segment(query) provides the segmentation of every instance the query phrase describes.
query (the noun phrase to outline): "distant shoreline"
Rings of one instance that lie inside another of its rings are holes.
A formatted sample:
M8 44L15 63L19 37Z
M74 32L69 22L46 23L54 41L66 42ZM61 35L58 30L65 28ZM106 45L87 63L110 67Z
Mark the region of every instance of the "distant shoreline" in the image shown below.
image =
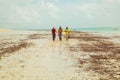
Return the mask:
M84 27L78 28L73 28L69 27L70 31L76 31L89 32L120 32L120 27L97 27L83 28ZM34 31L50 31L52 29L48 28L50 29L13 29L16 30L21 30ZM65 29L64 27L63 30ZM56 29L58 29L57 27Z
M0 29L0 32L7 32L14 31L12 29Z
M99 33L103 32L101 33L106 32L114 32L114 33L118 32L116 33L120 32L120 27L98 27L94 28L96 27L93 27L89 28L70 28L69 27L70 31L75 31L88 32L96 32L94 33L99 32L97 33L101 32ZM0 29L0 32L13 31L51 31L51 29ZM57 27L56 29L58 29ZM64 28L63 29L64 31Z

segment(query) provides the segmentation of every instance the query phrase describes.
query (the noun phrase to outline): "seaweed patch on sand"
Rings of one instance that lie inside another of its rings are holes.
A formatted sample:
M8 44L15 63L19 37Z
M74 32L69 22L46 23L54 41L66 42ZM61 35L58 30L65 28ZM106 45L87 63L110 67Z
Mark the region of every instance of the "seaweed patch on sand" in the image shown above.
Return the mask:
M70 51L75 52L79 52L79 55L85 54L89 57L85 58L83 57L81 58L75 55L74 57L76 57L73 59L76 59L76 67L80 68L84 68L84 71L93 71L93 72L98 74L102 77L99 78L99 80L119 80L120 78L120 64L119 66L120 62L120 44L117 44L113 42L111 42L108 40L112 38L111 37L99 36L88 33L82 32L84 33L80 32L76 32L78 33L73 32L71 36L71 38L76 39L79 41L79 42L80 43L75 46L70 46Z
M29 47L31 44L32 43L22 42L17 43L13 42L9 43L5 42L7 43L1 43L2 48L1 46L0 49L0 59L1 57L1 56L5 55L7 53L12 53L16 51L19 51L20 49ZM4 46L3 48L2 44L5 45L13 45L11 46L6 47Z
M46 36L50 35L48 34L30 34L28 37L28 39L39 39L46 38Z

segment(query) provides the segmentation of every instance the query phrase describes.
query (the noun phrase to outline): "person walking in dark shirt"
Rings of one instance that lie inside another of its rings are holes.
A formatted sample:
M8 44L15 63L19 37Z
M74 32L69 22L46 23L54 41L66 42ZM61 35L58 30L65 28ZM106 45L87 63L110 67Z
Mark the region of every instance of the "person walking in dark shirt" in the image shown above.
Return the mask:
M58 32L59 40L62 41L62 30L63 32L61 25L58 30Z
M52 31L52 40L55 41L56 35L56 29L53 27L51 31Z

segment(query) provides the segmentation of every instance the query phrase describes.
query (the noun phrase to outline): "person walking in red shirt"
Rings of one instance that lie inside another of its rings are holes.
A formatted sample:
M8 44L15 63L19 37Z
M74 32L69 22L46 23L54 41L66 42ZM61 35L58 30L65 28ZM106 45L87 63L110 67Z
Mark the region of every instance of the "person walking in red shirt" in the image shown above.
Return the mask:
M56 29L53 27L51 31L52 31L52 37L53 41L55 41L56 35Z

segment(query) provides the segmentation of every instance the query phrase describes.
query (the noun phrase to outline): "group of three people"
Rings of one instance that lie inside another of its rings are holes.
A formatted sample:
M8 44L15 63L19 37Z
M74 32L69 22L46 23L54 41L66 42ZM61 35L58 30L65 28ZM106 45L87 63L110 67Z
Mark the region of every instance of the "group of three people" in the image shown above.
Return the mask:
M61 26L60 26L58 30L58 32L59 40L62 41L62 34L63 30ZM51 31L52 31L52 38L54 42L56 37L56 32L57 32L55 28L53 27ZM65 32L65 37L68 42L68 40L70 31L68 27L66 27Z

